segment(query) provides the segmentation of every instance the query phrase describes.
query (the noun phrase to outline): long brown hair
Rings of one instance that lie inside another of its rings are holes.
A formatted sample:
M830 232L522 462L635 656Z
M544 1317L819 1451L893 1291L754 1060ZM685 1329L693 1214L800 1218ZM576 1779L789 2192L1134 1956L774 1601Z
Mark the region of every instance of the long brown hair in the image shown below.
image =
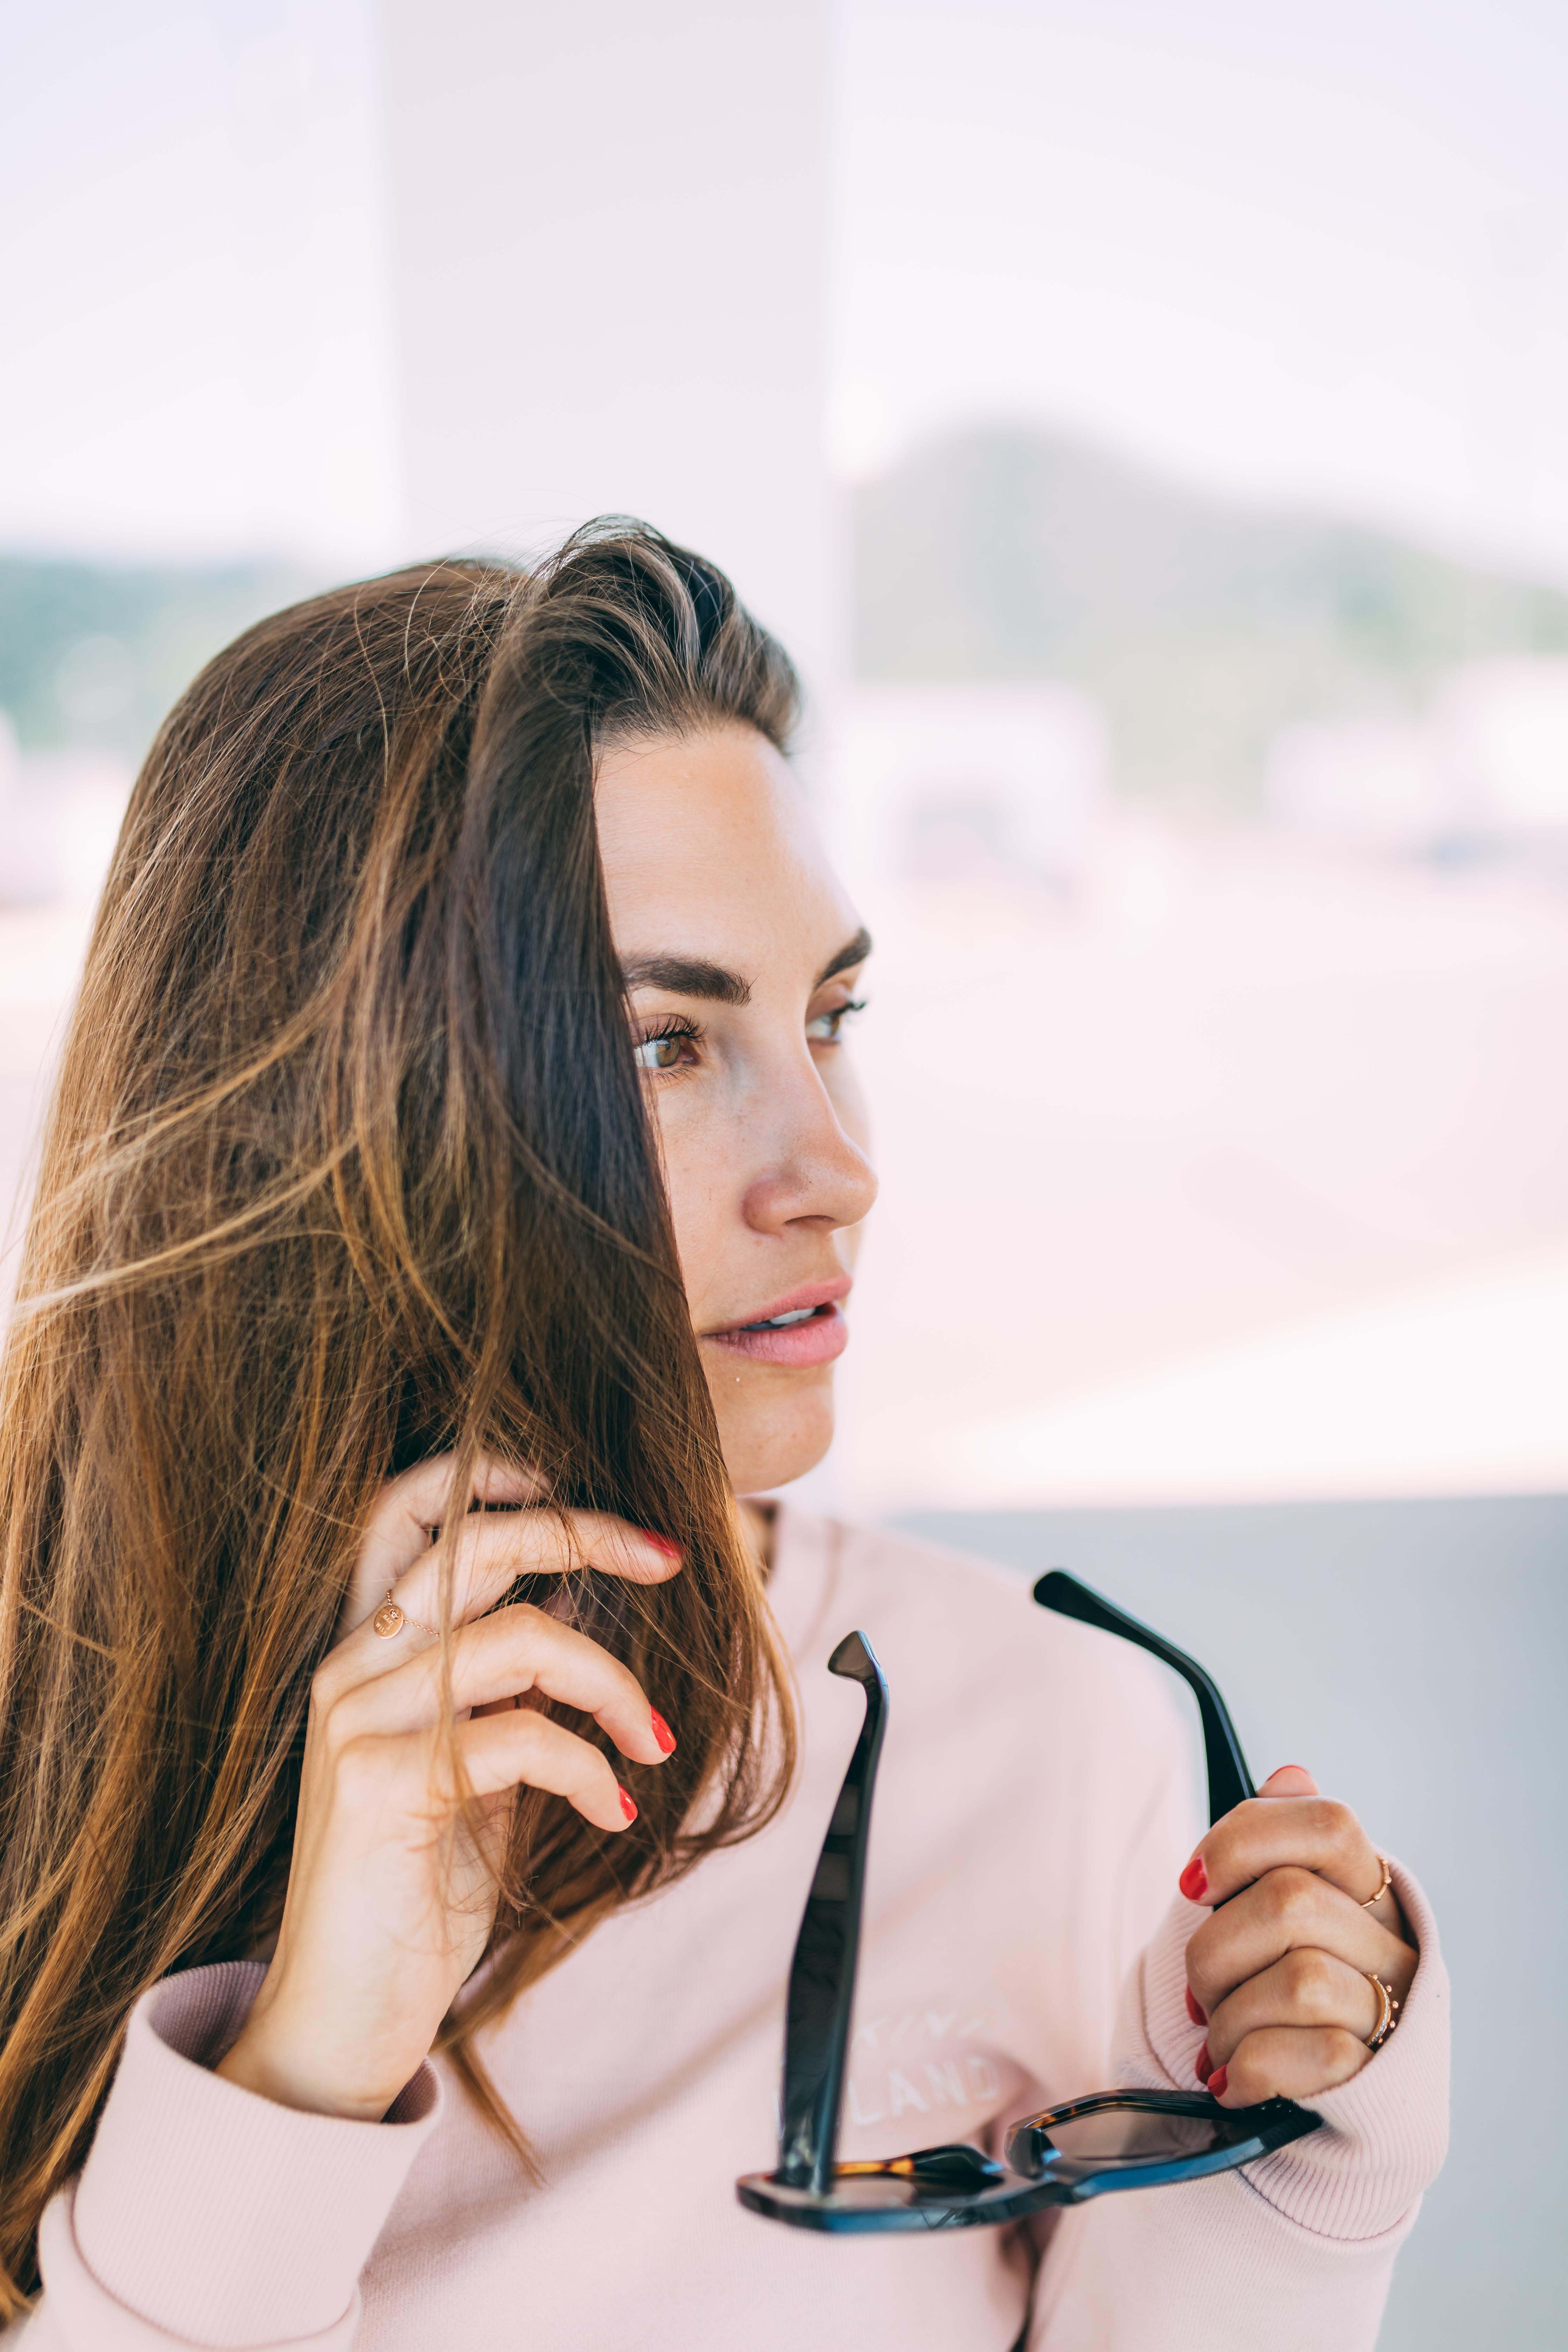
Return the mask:
M725 1476L629 1041L593 823L594 758L606 741L741 721L783 746L796 711L791 666L713 568L637 524L601 522L530 574L489 563L441 562L319 597L256 626L205 668L167 720L135 787L94 930L49 1122L0 1386L0 2310L32 2289L39 2211L85 2152L133 2000L168 1971L254 1950L281 1906L311 1675L331 1638L368 1506L390 1474L446 1446L467 1466L481 1449L542 1472L558 1504L605 1508L681 1546L684 1571L651 1589L582 1573L570 1581L576 1620L650 1681L681 1733L675 1757L639 1784L634 1830L610 1839L558 1800L522 1795L482 1995L447 2033L472 2088L498 2116L470 2037L608 1910L757 1829L777 1808L794 1756L789 1694Z

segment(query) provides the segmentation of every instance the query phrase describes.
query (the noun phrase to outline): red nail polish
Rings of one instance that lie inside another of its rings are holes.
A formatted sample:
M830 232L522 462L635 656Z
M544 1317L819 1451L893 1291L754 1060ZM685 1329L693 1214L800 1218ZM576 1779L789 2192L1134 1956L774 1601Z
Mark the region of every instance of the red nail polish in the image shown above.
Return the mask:
M672 1541L649 1533L647 1538L654 1548L667 1558L679 1559L680 1555L680 1548Z
M1227 2084L1227 2067L1222 2066L1208 2078L1206 2086L1210 2095L1217 2100L1223 2095Z
M1206 2013L1196 2001L1189 1987L1184 1993L1187 2011L1191 2021L1197 2025L1206 2025L1207 2021Z
M623 1812L627 1822L635 1821L637 1816L637 1808L628 1792L622 1787L617 1790Z
M677 1744L675 1738L665 1720L657 1709L650 1709L653 1733L662 1751L667 1755L674 1751Z
M1195 1853L1180 1875L1178 1882L1179 1889L1187 1900L1196 1903L1203 1902L1207 1887L1206 1873L1201 1856Z
M1206 2039L1197 2055L1194 2064L1194 2073L1200 2083L1207 2084L1212 2067L1212 2062L1207 2045Z

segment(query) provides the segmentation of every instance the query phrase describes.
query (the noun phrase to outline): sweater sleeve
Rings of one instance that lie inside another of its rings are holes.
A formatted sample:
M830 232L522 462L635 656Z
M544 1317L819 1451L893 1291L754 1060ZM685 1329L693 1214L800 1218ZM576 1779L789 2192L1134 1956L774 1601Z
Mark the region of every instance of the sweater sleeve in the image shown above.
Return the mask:
M246 2347L246 2352L351 2352L359 2318L359 2275L413 2162L438 2118L441 2092L433 2069L423 2066L380 2125L300 2113L267 2101L210 2071L240 2029L264 1973L258 1963L233 1963L191 1970L155 1986L132 2012L122 2057L83 2170L47 2208L38 2233L44 2294L25 2331L25 2352L188 2352L194 2347Z
M1449 1989L1431 1909L1415 1878L1396 1864L1393 1883L1419 1948L1419 1965L1395 2033L1350 2083L1310 2101L1324 2127L1244 2169L1166 2189L1110 2193L1062 2214L1041 2268L1028 2342L1032 2352L1373 2352L1395 2254L1447 2151ZM1202 2030L1188 2020L1184 2000L1186 1944L1207 1913L1178 1899L1131 1974L1119 2027L1120 2082L1131 2087L1192 2087Z

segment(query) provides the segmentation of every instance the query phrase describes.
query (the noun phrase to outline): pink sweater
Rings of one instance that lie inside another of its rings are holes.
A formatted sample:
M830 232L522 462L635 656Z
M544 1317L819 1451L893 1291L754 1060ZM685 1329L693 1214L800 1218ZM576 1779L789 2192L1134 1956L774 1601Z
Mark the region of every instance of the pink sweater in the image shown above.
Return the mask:
M1099 2200L1038 2233L979 2230L923 2239L822 2240L752 2217L734 2201L734 2177L772 2164L784 1981L802 1903L863 1706L859 1692L825 1671L832 1644L859 1625L887 1668L892 1701L873 1833L845 2155L980 2137L1041 2103L1122 2081L1188 2085L1200 2037L1183 2002L1184 1942L1205 1915L1172 1893L1193 1843L1191 1739L1163 1672L1124 1644L1033 1607L1021 1579L888 1535L837 1529L784 1510L770 1595L799 1674L805 1756L790 1805L768 1832L601 1928L494 2030L485 2054L542 2164L543 2185L531 2187L440 2066L426 2064L379 2126L275 2107L208 2071L244 2017L262 1969L237 1962L169 1979L140 2002L87 2166L42 2221L43 2303L26 2326L26 2352L172 2352L179 2347L416 2352L492 2343L528 2352L799 2352L803 2344L860 2352L1008 2352L1025 2327L1037 2352L1356 2352L1373 2344L1394 2254L1445 2150L1448 1989L1427 1904L1405 1871L1394 1878L1422 1958L1399 2032L1352 2084L1313 2101L1329 2126L1239 2175Z

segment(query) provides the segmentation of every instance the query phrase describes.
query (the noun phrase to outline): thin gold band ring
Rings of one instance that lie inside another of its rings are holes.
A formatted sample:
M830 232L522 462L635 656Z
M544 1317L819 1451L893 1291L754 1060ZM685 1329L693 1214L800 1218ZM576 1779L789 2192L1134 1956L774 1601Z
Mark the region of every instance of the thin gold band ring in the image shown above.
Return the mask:
M1389 1985L1372 1972L1363 1972L1380 1997L1381 2007L1379 2018L1373 2032L1366 2040L1366 2048L1374 2054L1395 2029L1400 2004Z
M1376 1857L1382 1871L1381 1882L1373 1895L1363 1902L1360 1907L1373 1907L1388 1890L1392 1882L1392 1865L1386 1857L1377 1853Z

